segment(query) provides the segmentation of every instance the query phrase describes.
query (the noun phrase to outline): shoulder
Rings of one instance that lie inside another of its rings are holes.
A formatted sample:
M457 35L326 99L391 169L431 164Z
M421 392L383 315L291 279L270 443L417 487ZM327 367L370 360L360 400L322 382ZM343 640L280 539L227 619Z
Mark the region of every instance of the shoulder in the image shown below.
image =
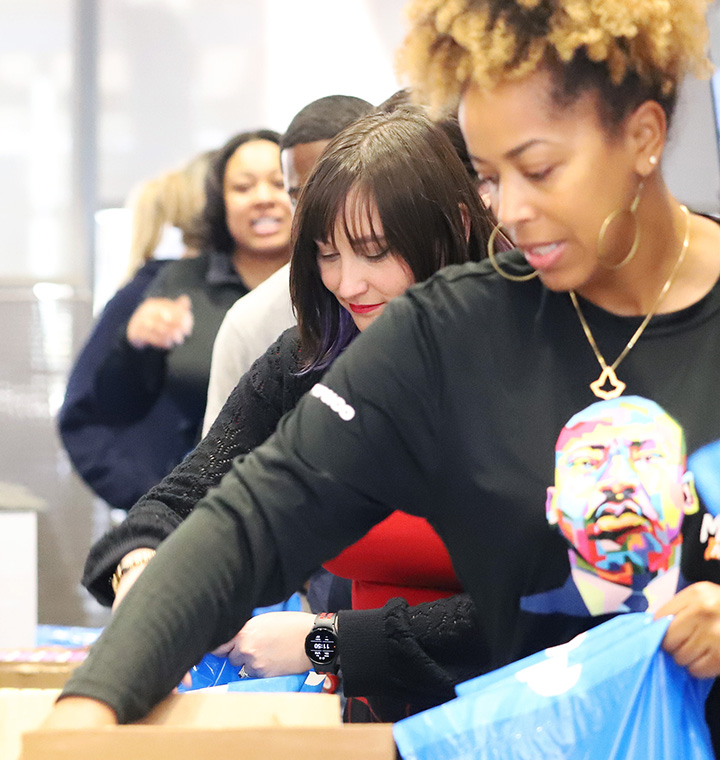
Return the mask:
M435 339L442 343L455 335L461 340L471 331L476 335L484 331L504 330L505 320L531 319L542 303L547 292L537 278L522 282L509 281L496 272L489 260L446 267L423 282L413 286L402 296L394 300L385 310L389 319L378 320L388 331L409 340L412 335L423 341ZM531 273L531 269L519 251L511 251L497 256L498 263L506 271L516 275ZM482 326L482 331L475 329Z
M145 292L169 261L163 260L150 260L140 267L134 274L130 280L117 290L111 298L107 301L100 318L104 317L106 313L114 310L121 309L127 304L135 306L140 302Z
M524 282L513 282L506 280L494 270L489 261L447 267L392 301L381 316L355 339L342 356L341 371L349 376L364 377L381 367L406 386L410 377L419 378L414 382L443 383L466 355L482 361L516 340L518 335L530 335L534 321L543 308L547 292L537 278ZM528 266L518 259L522 255L517 253L508 261L499 261L504 268Z
M210 266L211 256L207 253L200 253L200 255L169 261L162 271L168 275L180 278L185 277L204 276Z
M285 264L263 282L258 285L241 300L246 304L272 304L276 301L284 302L289 301L289 276L290 264Z
M254 336L259 331L266 347L282 330L294 324L294 319L289 289L289 282L285 266L267 280L236 301L227 313L225 320L228 328L240 333Z
M196 257L168 261L162 267L152 281L150 288L152 295L163 295L164 290L170 291L179 286L195 285L204 283L209 263L208 254L201 254Z
M170 260L161 260L151 259L138 268L132 277L123 287L119 292L135 289L143 289L147 287L168 264L173 262Z
M291 327L283 332L250 369L250 377L257 392L266 397L284 397L285 403L293 405L321 376L319 372L302 373L302 354L297 327Z
M421 303L425 301L460 305L464 302L476 304L482 301L498 301L502 299L533 298L542 291L542 286L537 278L522 282L508 280L497 272L488 259L481 261L449 266L439 271L424 282L414 286L408 291L408 295ZM514 276L524 276L533 272L520 251L515 250L497 254L496 261L503 271Z
M265 356L276 359L279 364L282 365L284 371L295 372L300 371L302 360L298 328L294 326L283 331L269 347L265 353Z

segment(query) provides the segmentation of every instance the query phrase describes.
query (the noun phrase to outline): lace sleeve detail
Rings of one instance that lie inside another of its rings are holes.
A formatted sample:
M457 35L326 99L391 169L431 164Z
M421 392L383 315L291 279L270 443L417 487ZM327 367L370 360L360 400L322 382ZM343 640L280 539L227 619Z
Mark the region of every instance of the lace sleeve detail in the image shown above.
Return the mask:
M155 547L186 518L211 487L217 485L236 457L247 453L265 441L274 431L281 417L293 407L314 381L314 377L297 375L300 361L296 330L292 329L285 332L252 367L236 386L207 435L198 445L175 469L138 501L130 511L125 521L102 537L92 548L86 563L83 584L101 603L112 604L110 577L120 559L131 549L143 546Z
M345 693L349 696L395 696L410 701L428 700L436 704L453 697L456 684L487 670L487 659L476 609L468 594L458 594L447 599L411 606L402 598L391 599L382 609L376 610L341 612L338 625Z

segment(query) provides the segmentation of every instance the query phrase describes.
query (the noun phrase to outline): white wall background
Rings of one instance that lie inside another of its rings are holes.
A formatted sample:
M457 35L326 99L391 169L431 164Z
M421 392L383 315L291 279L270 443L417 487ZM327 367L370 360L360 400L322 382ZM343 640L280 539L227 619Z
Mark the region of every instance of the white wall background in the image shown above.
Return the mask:
M218 146L237 131L265 126L282 131L299 108L317 97L335 93L353 94L377 103L397 89L392 62L394 49L402 38L401 0L109 0L97 0L97 73L98 83L96 189L96 208L122 205L130 189L139 181L178 164L197 152ZM88 285L90 265L73 232L72 124L78 91L72 75L77 3L72 0L0 0L0 223L3 233L0 245L0 283L27 283L42 279ZM78 146L87 161L93 162L92 146Z
M315 97L341 92L380 102L397 88L393 67L393 52L403 36L402 0L97 0L97 157L91 145L77 145L90 169L96 168L96 209L121 205L130 189L140 180L176 165L197 152L217 146L235 132L264 125L282 131L297 110ZM0 0L0 284L49 280L82 286L90 283L91 264L70 220L78 201L72 191L73 112L79 94L73 76L77 0ZM720 204L717 138L709 82L691 82L686 89L665 165L672 191L697 210L718 211ZM713 32L719 27L717 7L710 12Z

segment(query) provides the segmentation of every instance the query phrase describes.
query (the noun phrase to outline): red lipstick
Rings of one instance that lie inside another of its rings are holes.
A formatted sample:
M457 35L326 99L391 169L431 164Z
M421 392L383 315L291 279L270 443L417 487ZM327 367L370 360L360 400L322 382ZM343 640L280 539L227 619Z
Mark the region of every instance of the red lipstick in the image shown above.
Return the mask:
M356 314L362 315L370 313L378 308L383 305L382 303L372 304L367 305L363 304L356 304L350 303L349 306L352 312Z

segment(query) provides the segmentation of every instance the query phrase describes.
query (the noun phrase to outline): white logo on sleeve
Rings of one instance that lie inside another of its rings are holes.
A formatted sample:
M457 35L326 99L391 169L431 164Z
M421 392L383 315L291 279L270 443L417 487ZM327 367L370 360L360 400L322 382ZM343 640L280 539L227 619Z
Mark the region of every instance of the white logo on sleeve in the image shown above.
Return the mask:
M332 410L344 421L349 421L353 419L355 415L355 409L334 391L322 384L318 383L309 390L310 395L318 399Z

